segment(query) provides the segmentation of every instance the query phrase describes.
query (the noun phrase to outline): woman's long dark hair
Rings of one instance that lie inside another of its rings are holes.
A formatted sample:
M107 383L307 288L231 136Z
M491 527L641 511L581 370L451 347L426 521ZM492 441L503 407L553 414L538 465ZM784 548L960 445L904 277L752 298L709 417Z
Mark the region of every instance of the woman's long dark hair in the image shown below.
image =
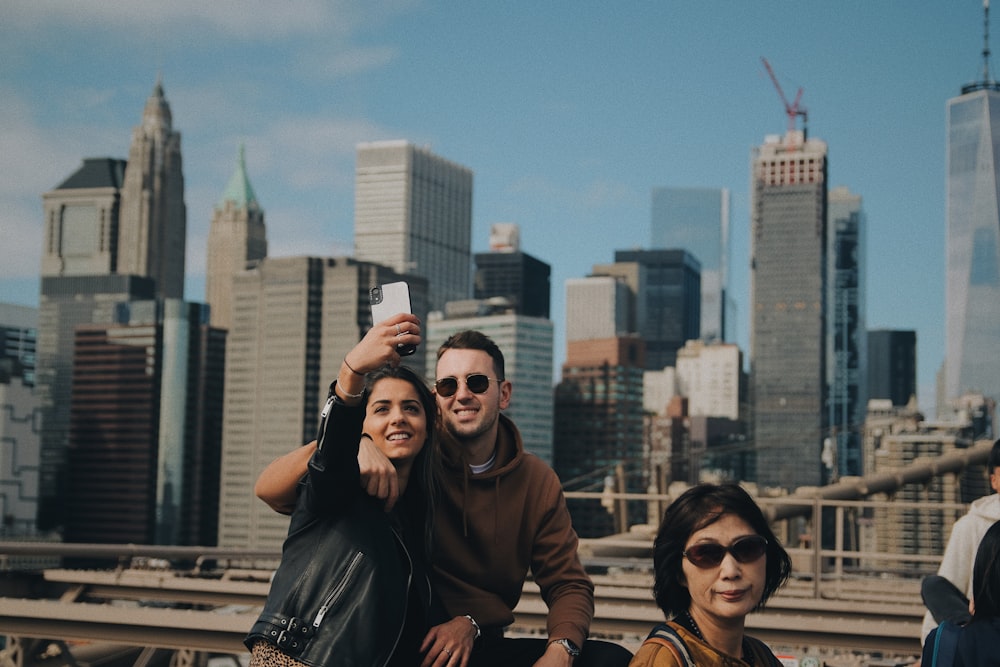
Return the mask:
M787 579L791 571L791 559L778 541L757 504L743 488L735 484L700 484L685 491L667 508L654 543L654 599L668 619L687 611L691 603L690 592L683 582L682 560L686 542L693 533L715 522L727 514L739 517L767 541L765 582L762 596L757 606L759 610L769 598Z
M412 385L416 391L425 414L427 432L426 441L414 461L405 495L406 503L402 497L397 505L403 512L407 512L422 528L421 535L426 558L429 562L432 543L434 508L437 495L437 483L439 460L438 449L434 441L438 407L434 396L425 380L413 370L403 365L394 367L387 365L366 374L363 403L367 406L372 389L378 381L388 378L404 380Z
M978 547L973 569L973 593L974 611L973 620L1000 617L1000 520L987 530Z

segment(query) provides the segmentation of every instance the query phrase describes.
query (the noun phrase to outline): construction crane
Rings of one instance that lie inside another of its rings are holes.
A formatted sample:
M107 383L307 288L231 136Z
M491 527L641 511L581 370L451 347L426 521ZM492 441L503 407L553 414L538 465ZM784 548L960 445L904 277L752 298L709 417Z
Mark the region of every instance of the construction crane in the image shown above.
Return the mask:
M777 79L771 66L765 57L760 57L784 105L786 114L788 118L788 131L791 132L795 130L797 116L803 117L803 134L805 133L807 117L807 113L805 108L800 106L803 89L800 87L797 92L794 102L789 103Z

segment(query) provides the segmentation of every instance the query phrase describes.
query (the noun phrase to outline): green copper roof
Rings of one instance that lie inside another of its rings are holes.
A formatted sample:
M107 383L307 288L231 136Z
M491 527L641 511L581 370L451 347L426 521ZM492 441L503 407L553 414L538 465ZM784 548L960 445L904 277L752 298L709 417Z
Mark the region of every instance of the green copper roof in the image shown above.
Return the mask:
M259 209L259 204L246 172L244 145L240 145L237 167L229 181L216 207L220 209L224 208L227 201L232 202L236 207L249 210Z

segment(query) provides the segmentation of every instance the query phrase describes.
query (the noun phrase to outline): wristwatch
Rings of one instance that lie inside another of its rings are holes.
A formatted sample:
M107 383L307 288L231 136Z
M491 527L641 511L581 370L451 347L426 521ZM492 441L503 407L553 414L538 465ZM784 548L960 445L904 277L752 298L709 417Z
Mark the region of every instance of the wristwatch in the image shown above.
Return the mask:
M550 644L559 644L566 650L569 655L575 658L579 656L581 652L580 648L576 646L573 642L568 639L562 638L550 642Z

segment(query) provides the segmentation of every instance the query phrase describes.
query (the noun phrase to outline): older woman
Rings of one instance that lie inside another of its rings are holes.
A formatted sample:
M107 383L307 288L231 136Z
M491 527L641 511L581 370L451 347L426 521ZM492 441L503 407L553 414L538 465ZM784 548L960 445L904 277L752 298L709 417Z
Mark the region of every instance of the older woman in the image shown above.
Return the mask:
M746 635L744 631L746 614L762 607L766 601L788 578L791 568L790 557L778 542L760 509L746 491L734 484L703 484L691 488L675 500L666 511L654 545L654 597L668 622L654 628L631 662L629 667L675 667L724 665L728 667L778 665L777 659L764 643Z

